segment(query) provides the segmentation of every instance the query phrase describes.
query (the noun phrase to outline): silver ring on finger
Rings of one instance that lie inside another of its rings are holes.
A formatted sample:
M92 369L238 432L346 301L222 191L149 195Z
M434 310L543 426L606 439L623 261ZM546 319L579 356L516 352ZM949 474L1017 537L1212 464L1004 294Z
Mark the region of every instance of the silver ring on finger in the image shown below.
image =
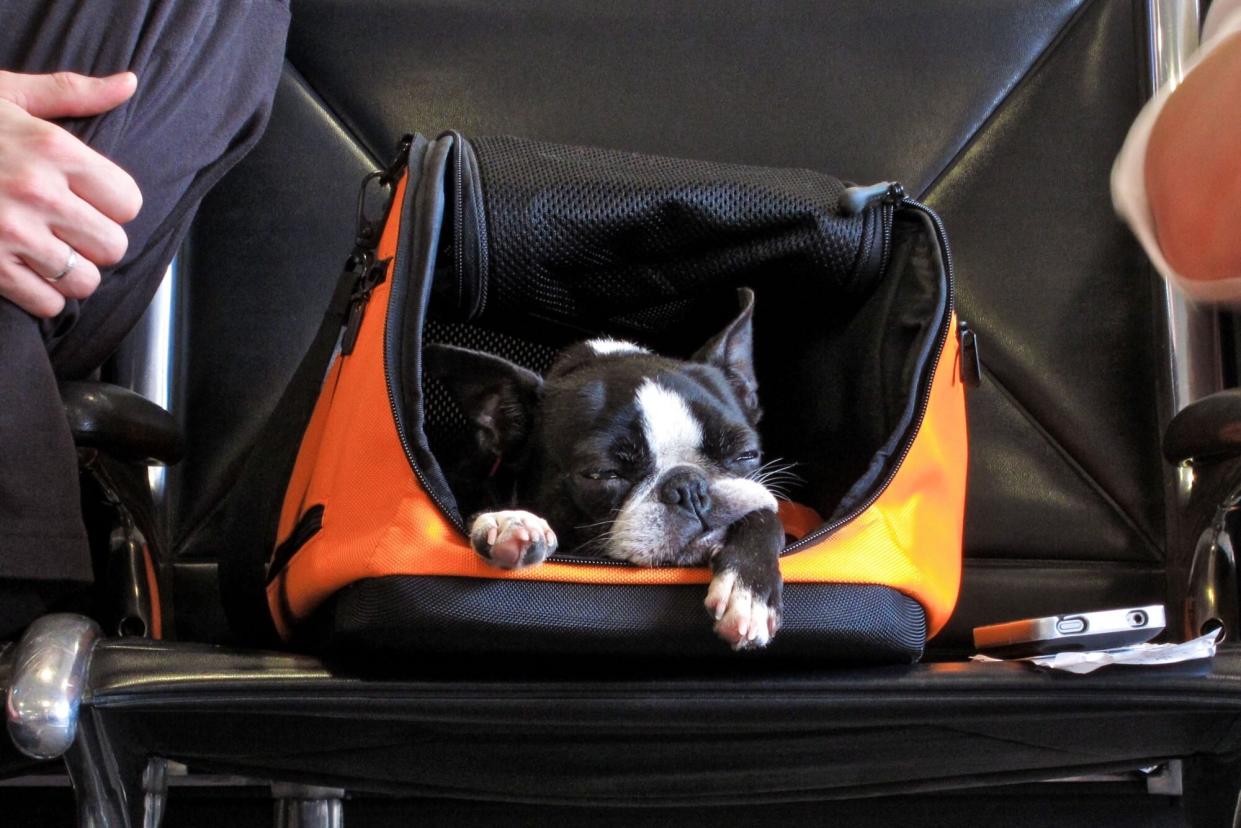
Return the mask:
M69 246L69 255L63 268L55 276L47 277L43 277L49 282L54 283L58 282L66 276L78 263L78 252L71 246Z

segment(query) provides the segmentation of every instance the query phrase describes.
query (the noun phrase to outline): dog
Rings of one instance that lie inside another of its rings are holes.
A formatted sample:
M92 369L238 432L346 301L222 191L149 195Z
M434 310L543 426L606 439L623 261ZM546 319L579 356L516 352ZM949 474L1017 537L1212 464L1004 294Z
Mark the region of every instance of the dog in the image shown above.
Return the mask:
M467 520L472 548L491 565L510 569L537 565L559 549L573 550L575 556L614 559L644 566L709 566L713 575L704 601L718 635L735 649L762 648L770 642L782 620L782 584L778 558L785 541L774 494L761 482L763 465L757 426L761 415L752 355L753 291L741 289L741 314L686 361L664 357L630 342L599 338L571 346L558 356L544 377L495 356L447 345L428 345L424 350L424 371L446 384L472 427L473 448L463 460L442 468Z

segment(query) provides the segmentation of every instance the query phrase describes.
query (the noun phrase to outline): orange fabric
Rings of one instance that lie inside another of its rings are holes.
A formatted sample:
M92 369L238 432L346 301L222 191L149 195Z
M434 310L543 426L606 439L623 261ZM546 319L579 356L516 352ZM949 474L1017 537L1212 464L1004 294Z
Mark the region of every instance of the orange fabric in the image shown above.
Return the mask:
M150 598L151 616L151 637L156 640L162 639L162 624L161 595L149 545L143 545L143 562L146 581Z
M778 513L785 530L786 536L799 540L824 523L817 511L806 505L789 501L778 501Z
M307 507L305 496L310 484L311 476L316 472L316 464L327 421L327 413L330 409L341 370L341 362L339 357L330 368L299 449L284 500L277 535L279 545L292 533L298 519Z
M642 585L707 583L710 572L704 568L632 568L546 563L528 570L506 571L486 565L419 486L402 448L390 408L383 363L383 332L390 280L377 287L371 297L353 353L339 359L329 378L332 394L321 397L292 477L280 523L282 539L290 532L301 512L312 504L325 504L322 529L298 552L268 588L269 605L282 635L289 636L289 623L304 618L336 591L360 579L396 575L447 576ZM941 629L954 607L959 583L966 466L965 395L958 376L958 338L950 335L936 369L927 415L898 474L875 504L854 520L816 545L781 558L781 569L788 582L836 582L889 585L913 597L926 608L931 635ZM789 533L799 537L820 523L809 508L785 503L780 511ZM394 208L378 248L380 259L394 257L400 210ZM395 194L398 205L404 190L404 179Z
M782 559L782 572L788 582L826 581L888 585L918 600L927 612L928 638L943 628L955 606L959 588L968 454L964 391L959 372L959 339L951 334L939 359L924 420L900 469L878 500L863 513L817 545ZM958 329L954 314L952 332Z

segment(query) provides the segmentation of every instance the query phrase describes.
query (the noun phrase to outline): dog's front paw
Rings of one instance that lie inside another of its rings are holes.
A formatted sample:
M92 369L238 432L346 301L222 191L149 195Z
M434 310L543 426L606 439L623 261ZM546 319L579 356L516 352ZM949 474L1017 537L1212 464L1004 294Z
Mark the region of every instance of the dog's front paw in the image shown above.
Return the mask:
M470 532L471 545L478 554L494 566L509 569L531 566L541 562L556 550L558 540L546 521L531 513L523 511L503 511L479 514L473 521Z
M781 609L778 591L773 596L772 589L756 589L743 583L734 569L722 569L715 574L710 584L705 602L705 606L714 619L714 631L735 650L765 647L776 633L781 621Z

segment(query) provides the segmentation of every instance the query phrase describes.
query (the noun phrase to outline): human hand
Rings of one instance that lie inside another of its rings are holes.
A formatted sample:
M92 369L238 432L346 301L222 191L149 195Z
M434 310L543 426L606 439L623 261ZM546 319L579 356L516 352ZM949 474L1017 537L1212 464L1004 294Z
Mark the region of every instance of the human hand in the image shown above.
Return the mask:
M67 72L37 75L0 71L0 295L37 317L54 317L63 309L66 298L84 299L94 292L100 281L99 267L118 263L126 252L128 239L121 225L135 218L142 204L141 192L132 177L67 131L45 119L89 116L107 112L129 99L136 89L136 76L127 72L98 79Z
M1241 219L1241 34L1235 34L1224 41L1193 70L1167 100L1151 132L1146 154L1145 183L1158 243L1171 267L1186 279L1206 282L1241 277L1241 244L1237 244L1237 227Z

